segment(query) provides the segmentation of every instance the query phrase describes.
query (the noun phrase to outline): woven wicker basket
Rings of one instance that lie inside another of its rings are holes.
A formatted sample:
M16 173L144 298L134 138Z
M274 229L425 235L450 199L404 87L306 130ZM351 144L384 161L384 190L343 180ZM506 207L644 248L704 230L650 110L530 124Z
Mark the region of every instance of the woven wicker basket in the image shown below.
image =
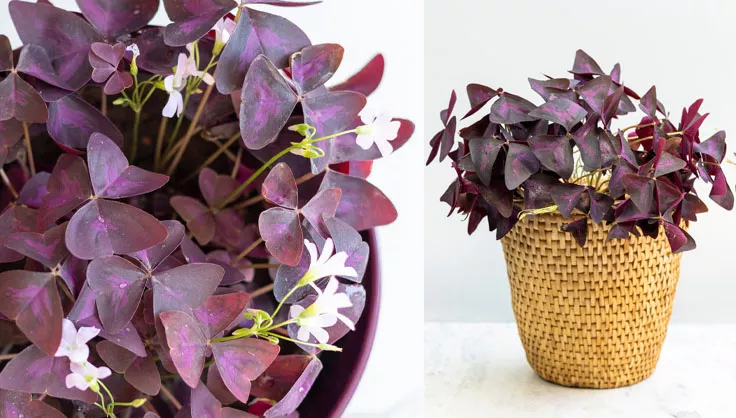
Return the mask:
M611 388L631 385L647 378L654 371L667 330L680 269L681 254L673 255L662 229L657 240L645 237L605 241L609 228L589 222L587 242L584 248L579 247L570 234L560 231L560 226L575 219L564 219L557 213L524 218L502 240L512 295L512 302L520 336L529 364L543 379L566 386L594 388Z

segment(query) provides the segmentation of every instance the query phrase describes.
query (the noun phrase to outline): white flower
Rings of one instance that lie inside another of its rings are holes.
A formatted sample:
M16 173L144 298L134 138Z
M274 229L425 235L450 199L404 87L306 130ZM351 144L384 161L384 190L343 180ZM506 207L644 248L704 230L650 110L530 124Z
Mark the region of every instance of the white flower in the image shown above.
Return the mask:
M324 328L332 326L336 324L339 319L342 322L352 330L356 329L353 321L344 315L338 312L338 309L343 308L351 307L352 305L348 295L344 293L336 293L339 284L338 280L333 277L331 277L323 293L315 284L311 283L312 287L317 291L318 295L317 299L309 307L305 308L299 305L292 305L290 309L290 314L291 318L296 319L296 323L299 327L297 337L299 340L307 342L312 334L319 343L324 344L329 340L329 335Z
M72 362L70 368L72 373L66 376L66 387L70 389L74 387L80 390L84 391L91 387L93 391L98 392L99 390L98 380L103 379L111 375L110 369L106 367L97 367L85 361L80 363Z
M136 43L131 43L130 45L126 47L126 51L130 51L133 53L134 57L136 57L140 55L140 51L139 48Z
M65 318L63 321L61 343L55 354L56 357L68 357L72 362L77 363L85 362L89 354L89 349L87 343L99 334L100 329L93 327L81 327L78 332L72 321Z
M219 44L220 48L229 41L230 36L232 35L235 30L236 26L236 22L227 16L225 16L215 24L214 28L216 39L215 41L216 49Z
M333 255L334 246L332 238L326 239L322 250L318 258L317 248L315 244L305 239L304 242L310 255L310 265L308 270L300 280L298 284L301 286L311 283L322 278L333 276L353 277L357 277L357 272L353 267L345 266L348 256L346 252L339 252Z
M169 94L169 99L162 112L163 116L171 118L175 113L177 117L180 116L183 110L183 97L181 92L187 85L187 79L192 76L201 78L206 84L210 85L214 83L214 79L210 73L197 70L193 44L188 44L186 47L190 54L179 53L175 74L164 77L164 88Z
M396 139L401 125L399 121L393 121L390 116L380 113L375 113L369 110L364 109L359 115L364 125L356 128L357 137L355 142L363 149L367 151L374 143L384 158L393 152L393 148L389 142Z

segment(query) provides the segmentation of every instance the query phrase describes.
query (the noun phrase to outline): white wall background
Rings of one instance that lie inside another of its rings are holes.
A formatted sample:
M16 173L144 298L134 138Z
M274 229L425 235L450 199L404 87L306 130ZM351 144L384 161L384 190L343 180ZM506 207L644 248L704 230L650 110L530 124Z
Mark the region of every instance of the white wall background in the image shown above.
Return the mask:
M358 0L326 0L321 4L303 8L280 8L265 6L257 8L289 18L302 28L314 43L334 42L345 46L344 62L333 80L340 81L353 74L378 52L384 53L386 61L386 73L382 84L369 100L369 105L383 109L393 115L413 120L418 125L414 138L391 157L376 163L370 180L392 199L399 212L399 219L393 224L379 229L380 256L382 260L383 292L379 326L373 351L365 373L345 417L413 417L421 415L423 358L419 346L422 340L422 257L421 246L423 231L421 198L423 169L421 159L424 134L421 109L423 101L423 52L422 48L423 4L422 0L373 0L369 2ZM7 0L0 0L0 31L9 37L14 48L20 44L7 11ZM78 11L75 0L52 0L55 6ZM162 6L153 23L166 24L168 20ZM408 239L418 244L406 245Z
M425 5L425 128L427 139L442 127L438 112L446 107L452 88L459 94L457 115L469 110L464 86L474 81L521 95L538 104L542 101L528 86L527 77L562 76L572 67L575 51L582 47L608 72L616 62L621 62L623 82L642 95L654 83L659 97L677 122L681 109L701 97L705 99L701 112L711 113L700 131L705 134L723 128L729 135L729 154L736 150L736 85L733 80L736 73L736 24L736 3L728 1L653 1L631 0L604 1L462 0L426 0ZM449 166L432 164L425 173L425 319L441 321L514 321L502 249L484 222L472 237L467 237L466 224L458 214L447 219L448 206L438 200L455 174ZM736 214L723 210L707 198L709 187L698 191L710 208L690 230L698 245L697 250L684 254L680 281L672 319L677 322L736 322L736 305L732 302L736 287ZM736 183L736 166L726 167L732 188ZM425 142L425 156L430 150Z

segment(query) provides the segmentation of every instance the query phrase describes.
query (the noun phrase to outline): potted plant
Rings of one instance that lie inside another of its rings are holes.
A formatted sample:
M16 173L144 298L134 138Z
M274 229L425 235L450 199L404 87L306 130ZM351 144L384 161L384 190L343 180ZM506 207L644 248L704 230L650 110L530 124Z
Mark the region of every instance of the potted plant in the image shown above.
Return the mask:
M518 329L529 364L542 378L565 386L607 388L631 385L648 377L654 370L667 329L678 279L681 253L696 248L688 228L707 207L693 188L696 180L711 184L710 199L729 211L734 205L733 193L720 166L726 153L725 134L722 130L704 139L699 131L708 114L699 114L702 98L683 110L678 121L658 99L654 85L642 97L622 83L619 63L608 74L588 55L579 49L569 78L528 79L531 88L544 99L540 106L509 92L476 84L466 86L471 109L462 119L470 118L491 102L489 113L459 131L460 141L456 141L457 117L452 114L457 97L453 91L449 107L440 113L444 127L431 140L428 164L436 158L450 162L457 176L440 199L468 218L468 233L473 233L485 218L502 243ZM634 125L624 127L619 118L637 111L634 100L643 114Z
M380 54L348 81L326 87L342 60L343 48L336 44L312 45L306 34L285 18L248 7L252 4L293 7L319 3L276 0L164 0L164 7L173 23L163 28L148 24L159 7L159 0L77 0L81 15L58 8L47 2L12 1L7 7L24 46L13 51L7 37L0 36L0 322L0 406L3 416L196 417L338 417L346 405L366 364L377 322L379 281L373 228L393 221L397 214L389 199L367 180L373 160L389 155L410 139L413 123L366 110L366 97L377 88L384 71Z

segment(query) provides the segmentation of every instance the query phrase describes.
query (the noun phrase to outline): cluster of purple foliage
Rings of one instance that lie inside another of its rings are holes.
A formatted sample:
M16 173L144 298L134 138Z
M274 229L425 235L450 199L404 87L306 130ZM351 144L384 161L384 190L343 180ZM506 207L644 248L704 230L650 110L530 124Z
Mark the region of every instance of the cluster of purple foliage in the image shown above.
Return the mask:
M397 212L385 195L365 179L380 151L356 146L354 133L319 142L323 155L311 159L289 154L241 194L238 187L257 167L302 137L286 128L306 122L323 137L362 126L359 114L384 73L380 54L351 79L329 88L325 86L341 62L343 49L335 44L313 45L298 27L282 17L247 7L250 3L290 7L319 3L276 0L163 0L172 23L165 28L148 25L159 6L159 0L76 0L82 14L59 9L46 0L31 2L11 0L8 8L24 46L13 51L6 37L0 36L0 232L0 323L3 343L20 352L0 370L0 416L70 416L74 411L94 415L97 394L65 386L70 360L55 356L62 337L62 320L67 317L78 327L95 327L101 330L91 345L90 362L106 365L115 372L106 383L117 401L128 402L143 394L150 397L146 415L189 417L293 417L323 367L314 347L258 338L223 339L233 330L253 325L251 310L271 311L311 266L305 238L321 248L329 237L359 276L340 279L339 288L354 304L342 314L357 323L366 301L362 282L369 251L359 232L394 221ZM213 54L212 27L237 6L237 24L215 67L216 90L201 107L196 96L184 112L191 119L194 108L201 108L200 126L210 133L240 133L248 159L239 159L231 177L206 168L199 172L199 190L182 189L183 180L131 165L121 149L125 139L118 126L83 97L89 86L114 95L133 85L132 66L137 66L138 77L169 76L184 45L197 41L204 53ZM319 292L308 286L285 303L309 306ZM400 119L401 128L392 145L395 150L408 140L414 129L412 122ZM340 323L325 328L331 344L343 337L349 329ZM269 266L266 283L256 283L252 259ZM171 390L185 405L180 408L166 396ZM296 340L298 327L290 325L284 332ZM135 43L140 51L133 65L134 53L125 47ZM265 202L260 206L240 205L245 199ZM175 212L185 221L169 220ZM327 279L315 283L324 290ZM30 394L47 394L42 401ZM38 151L33 158L31 138ZM143 416L137 408L131 416Z
M452 115L456 100L454 90L448 108L440 113L444 128L430 140L431 150L427 165L439 155L439 162L448 157L458 175L441 198L451 206L450 215L456 210L469 215L468 233L473 233L485 216L499 240L512 229L522 213L539 213L552 208L568 219L575 212L586 215L565 225L562 230L570 232L581 246L585 245L589 221L612 224L608 239L623 239L641 234L656 238L662 225L673 252L695 249L695 240L680 226L697 220L697 214L708 210L693 188L696 179L712 184L710 198L725 209L732 210L734 198L721 166L726 154L725 132L720 131L702 141L698 131L708 114L699 114L702 98L684 109L678 126L671 121L653 86L641 97L621 82L621 69L617 63L608 75L585 51L578 49L570 78L528 79L531 87L545 102L538 106L523 98L505 91L476 84L467 85L467 92L471 109L462 119L472 116L493 100L489 114L459 131L461 139L456 145L457 117ZM637 100L644 115L635 126L614 130L612 121L637 110L632 100Z

